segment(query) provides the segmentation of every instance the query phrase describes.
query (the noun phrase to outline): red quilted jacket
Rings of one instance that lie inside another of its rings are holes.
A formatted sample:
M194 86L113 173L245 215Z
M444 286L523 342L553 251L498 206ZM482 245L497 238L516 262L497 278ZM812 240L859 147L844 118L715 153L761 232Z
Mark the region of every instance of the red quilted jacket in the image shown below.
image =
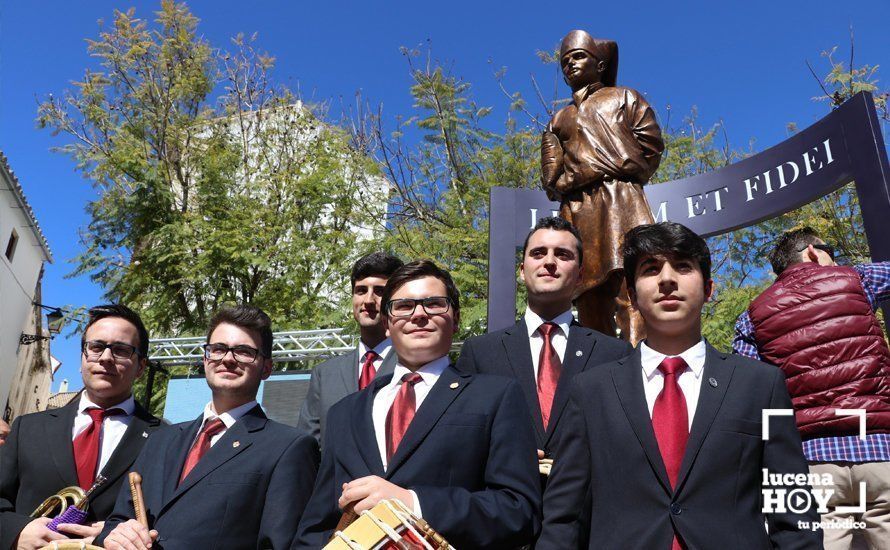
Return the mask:
M795 410L798 427L804 439L859 434L859 418L855 416L836 416L835 408L866 409L866 427L868 433L890 432L890 353L881 329L865 294L858 272L849 267L823 266L813 263L800 263L787 268L774 283L752 302L748 311L755 330L755 338L759 353L764 361L777 365L784 371Z

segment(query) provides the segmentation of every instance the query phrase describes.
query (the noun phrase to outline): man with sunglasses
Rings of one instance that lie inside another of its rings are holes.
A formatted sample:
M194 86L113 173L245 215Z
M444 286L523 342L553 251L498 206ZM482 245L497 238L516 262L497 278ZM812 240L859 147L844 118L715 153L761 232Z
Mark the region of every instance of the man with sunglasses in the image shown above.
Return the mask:
M114 511L96 542L109 549L143 550L147 548L263 548L280 549L289 547L312 488L318 465L318 445L313 437L304 432L268 419L256 399L260 383L272 373L272 333L270 318L257 307L241 306L222 308L211 320L204 357L205 376L213 398L198 419L165 428L153 436L133 467L143 478L144 505L150 524L148 529L134 519L134 510L128 487L121 488Z
M131 387L147 366L148 334L139 316L124 305L104 305L91 308L82 338L81 374L84 387L78 398L62 408L26 415L16 419L5 444L0 447L0 548L27 550L43 547L56 539L83 538L89 543L102 530L103 522L112 512L119 489L150 433L160 426L160 421L135 402ZM91 493L86 526L62 524L59 533L47 529L50 518L31 519L30 515L47 497L68 486L79 486L86 491L100 474L107 480Z
M398 360L393 375L377 376L369 386L334 405L329 412L322 464L311 500L302 521L293 548L318 549L326 544L344 512L362 513L384 499L397 498L421 516L456 549L513 548L531 543L540 526L540 499L534 437L519 384L505 377L458 372L451 364L448 355L459 322L460 306L458 291L450 275L428 260L408 263L390 276L383 294L385 324Z
M822 521L863 521L867 528L860 533L872 548L885 548L890 538L890 352L874 310L890 298L890 262L864 264L848 267L835 264L834 250L810 228L806 227L783 234L769 257L777 280L751 303L736 321L733 349L736 353L775 364L784 370L806 456L812 473L831 475L834 492ZM825 529L825 547L830 550L850 548L853 543L855 528ZM860 415L836 415L836 409L865 409L865 439L860 438ZM863 504L866 509L862 514L836 511L836 507L856 507ZM860 495L860 483L864 483L865 495Z

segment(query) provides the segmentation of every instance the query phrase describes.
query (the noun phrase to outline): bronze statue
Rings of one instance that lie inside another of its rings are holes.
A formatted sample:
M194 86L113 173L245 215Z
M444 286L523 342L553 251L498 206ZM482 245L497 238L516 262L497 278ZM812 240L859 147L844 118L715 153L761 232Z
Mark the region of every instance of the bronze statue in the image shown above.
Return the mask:
M620 327L621 337L635 344L645 336L641 318L631 307L624 278L620 250L621 240L626 232L637 225L654 222L651 211L642 188L658 167L664 145L654 113L647 101L635 90L616 86L618 51L617 42L593 38L585 31L573 30L564 37L560 50L560 62L565 80L572 89L572 102L555 114L542 138L542 184L550 199L561 201L560 215L579 229L583 242L583 276L575 302L582 325L614 336Z

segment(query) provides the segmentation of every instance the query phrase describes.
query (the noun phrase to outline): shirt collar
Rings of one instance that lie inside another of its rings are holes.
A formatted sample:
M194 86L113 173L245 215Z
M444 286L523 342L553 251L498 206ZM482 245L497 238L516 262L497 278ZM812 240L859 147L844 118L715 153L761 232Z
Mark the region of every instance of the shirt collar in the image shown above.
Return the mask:
M700 341L680 354L679 357L682 357L694 374L696 378L700 378L704 367L706 352L706 347L705 340L701 339ZM640 344L642 368L647 379L652 379L662 360L668 356L657 351L649 347L644 339Z
M573 94L573 100L576 106L578 106L591 95L595 92L604 87L604 86L601 82L597 82L584 87Z
M135 409L135 400L131 393L131 395L121 402L108 408L109 409L120 409L128 416L133 416ZM103 408L92 402L89 398L85 390L81 394L78 409L78 414L85 414L86 409L91 408Z
M524 317L529 338L534 335L542 324L548 321L543 319L529 308L527 306ZM568 335L571 324L574 320L571 308L558 315L549 321L556 324L562 331L564 335Z
M386 338L376 346L374 348L370 348L381 358L385 358L390 351L391 350L392 342L390 338ZM369 349L360 339L358 349L359 360L362 361Z
M424 384L430 386L434 385L443 372L450 364L450 357L446 355L426 364L419 368L415 372L421 375ZM396 385L401 383L401 378L407 373L412 372L408 368L398 363L394 370L392 383Z
M237 421L249 411L258 405L257 400L253 400L219 415L212 411L212 402L208 402L204 407L202 426L212 419L219 418L223 423L227 429L231 428Z

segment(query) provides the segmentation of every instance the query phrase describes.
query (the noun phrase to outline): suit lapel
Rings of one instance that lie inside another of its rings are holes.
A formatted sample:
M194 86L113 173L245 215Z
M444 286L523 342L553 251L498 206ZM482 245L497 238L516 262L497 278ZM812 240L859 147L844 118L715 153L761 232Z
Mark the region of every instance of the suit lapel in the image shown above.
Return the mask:
M394 348L391 346L389 351L384 358L378 371L377 376L392 374L394 371L395 366L397 362L397 355Z
M164 476L163 502L169 502L176 490L179 482L179 478L188 453L197 436L197 434L202 424L203 419L203 415L190 423L182 424L177 426L180 430L175 443L168 454L171 460L166 461L164 469L165 477Z
M416 449L433 428L441 416L472 379L472 375L460 373L449 365L443 372L418 409L386 470L386 478L391 479L395 472Z
M101 473L109 480L94 491L92 498L102 493L113 484L109 482L117 479L129 470L142 448L141 441L147 438L149 428L158 426L160 421L152 416L137 403L134 414L121 440L113 452Z
M611 368L613 381L621 404L636 436L645 453L652 468L664 489L670 494L672 490L654 432L645 396L642 377L642 370L639 345L632 354L620 360Z
M734 365L726 360L727 355L719 352L707 344L706 358L702 376L699 397L677 482L677 491L681 490L684 482L723 401L734 371ZM713 378L716 383L716 387L708 381Z
M358 348L349 353L341 356L343 361L340 365L340 370L341 381L346 391L345 396L358 391Z
M251 446L256 434L265 427L267 419L261 408L257 406L249 411L232 426L223 435L206 453L174 492L170 500L165 503L159 513L163 513L165 509L181 495L215 470Z
M382 478L385 474L376 437L376 433L373 422L373 401L377 392L391 381L392 375L376 376L370 387L372 391L362 391L359 395L355 406L352 412L353 416L351 424L353 436L360 455L371 473Z
M64 407L49 411L49 414L53 417L52 421L44 424L45 434L43 441L47 448L46 454L51 456L57 471L65 486L78 485L78 480L73 448L72 431L80 400L80 394L73 401Z
M536 433L536 439L539 443L547 440L540 411L540 405L537 393L537 386L534 374L534 369L527 329L524 319L512 327L506 330L502 341L507 359L514 373L515 379L520 383L529 408Z
M592 355L596 342L596 337L592 330L581 326L573 321L569 331L562 369L553 402L547 432L546 443L548 443L553 434L567 402L573 377L585 369Z

